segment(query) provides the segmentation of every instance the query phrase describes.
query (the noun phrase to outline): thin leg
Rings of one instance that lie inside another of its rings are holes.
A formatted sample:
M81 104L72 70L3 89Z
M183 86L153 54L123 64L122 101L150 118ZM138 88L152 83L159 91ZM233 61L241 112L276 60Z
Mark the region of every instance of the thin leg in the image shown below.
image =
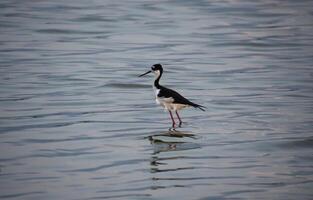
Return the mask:
M175 122L171 111L169 109L170 117L171 115L172 124L173 129L175 126Z
M182 122L182 121L177 111L176 110L176 114L179 120L179 126L181 126Z

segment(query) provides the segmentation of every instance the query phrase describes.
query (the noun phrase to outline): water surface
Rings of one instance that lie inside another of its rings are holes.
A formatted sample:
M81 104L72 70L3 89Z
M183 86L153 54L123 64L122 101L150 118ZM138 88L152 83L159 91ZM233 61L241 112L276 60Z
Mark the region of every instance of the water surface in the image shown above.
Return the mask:
M313 68L313 24L312 1L244 1L94 1L1 1L0 8L0 199L161 199L215 200L236 199L311 199L313 184ZM185 137L167 137L170 120L168 114L155 105L152 88L153 76L137 78L154 63L163 63L165 70L161 83L178 91L193 101L208 107L206 112L190 109L185 110L180 114L185 122L177 131Z

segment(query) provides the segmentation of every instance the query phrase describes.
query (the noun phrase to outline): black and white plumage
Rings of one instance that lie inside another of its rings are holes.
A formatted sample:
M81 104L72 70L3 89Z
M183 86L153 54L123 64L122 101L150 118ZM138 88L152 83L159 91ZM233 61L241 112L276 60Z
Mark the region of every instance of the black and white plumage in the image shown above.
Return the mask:
M160 85L159 81L163 73L163 69L161 64L156 64L151 67L151 70L139 76L140 77L152 72L156 73L155 74L154 89L155 90L156 102L167 110L168 110L172 120L172 125L173 129L175 126L175 122L172 113L173 110L175 112L179 121L179 127L182 123L182 120L178 114L178 110L180 110L186 107L192 107L201 109L203 112L205 107L190 101L175 91Z

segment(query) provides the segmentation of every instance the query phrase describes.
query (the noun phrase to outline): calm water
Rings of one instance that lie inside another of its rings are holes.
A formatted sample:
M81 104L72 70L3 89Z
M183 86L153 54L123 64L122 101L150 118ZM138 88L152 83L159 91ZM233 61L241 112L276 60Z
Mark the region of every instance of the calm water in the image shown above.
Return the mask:
M313 181L313 1L273 0L251 2L247 0L203 1L60 1L21 1L1 0L0 8L0 199L64 199L68 200L107 199L143 199L147 200L168 199L204 200L249 199L312 199ZM191 137L170 137L153 135L166 134L171 123L168 114L155 105L152 88L153 76L137 78L154 63L162 63L166 71L161 83L177 90L190 99L209 108L204 112L192 109L185 109L181 114L185 122L176 134L190 134Z

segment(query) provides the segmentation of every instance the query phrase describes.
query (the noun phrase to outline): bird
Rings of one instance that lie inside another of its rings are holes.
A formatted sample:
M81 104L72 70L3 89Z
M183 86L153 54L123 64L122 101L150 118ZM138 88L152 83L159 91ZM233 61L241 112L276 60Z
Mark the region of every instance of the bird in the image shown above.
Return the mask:
M177 126L181 127L182 123L181 117L179 116L178 111L184 108L188 107L192 107L197 108L203 111L205 111L205 107L201 105L192 102L177 92L171 89L165 87L161 85L160 84L159 82L162 76L163 72L163 68L161 64L155 64L151 66L151 70L148 71L138 76L140 77L144 76L152 72L155 74L155 78L154 82L153 87L155 94L156 99L156 103L160 105L166 109L169 113L172 121L172 128L175 128L176 123L175 122L172 112L175 112L179 121L179 125Z

